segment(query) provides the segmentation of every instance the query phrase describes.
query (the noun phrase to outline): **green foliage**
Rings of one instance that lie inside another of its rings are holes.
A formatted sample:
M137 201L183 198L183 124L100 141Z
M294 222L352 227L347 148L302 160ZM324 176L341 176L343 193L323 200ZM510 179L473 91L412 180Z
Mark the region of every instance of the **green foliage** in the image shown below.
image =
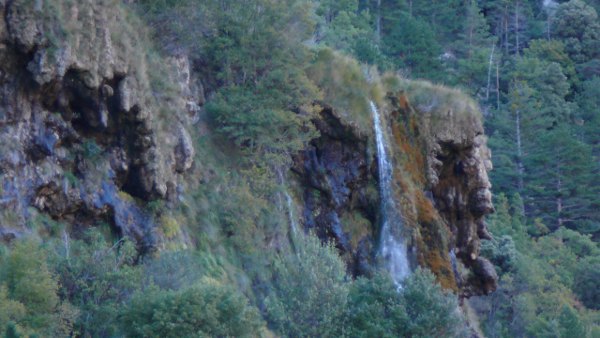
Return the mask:
M349 292L348 301L348 305L346 312L345 334L350 337L395 337L406 336L407 330L407 325L409 320L404 301L401 294L388 273L379 273L370 279L362 277L357 279L352 285Z
M544 40L540 39L530 41L529 46L524 51L524 55L527 57L543 60L549 62L554 62L559 64L564 74L572 85L574 87L578 87L579 83L578 76L577 76L574 62L565 51L565 47L563 42L556 40Z
M579 261L576 267L575 276L574 291L585 305L591 309L600 310L600 255L593 256L587 257Z
M445 293L437 283L434 276L428 271L419 269L406 280L402 288L398 289L387 273L375 275L372 279L361 278L357 279L350 288L345 326L345 334L350 337L467 337L466 326L458 308L458 304L454 295Z
M45 336L56 336L67 335L70 331L76 312L68 303L62 303L58 296L59 287L56 278L50 270L46 262L47 253L36 243L30 240L16 242L8 254L0 259L0 326L0 330L10 332L22 331L30 335L37 334ZM9 327L3 327L9 322L13 322L17 326Z
M163 215L160 219L160 223L161 229L163 233L167 239L171 239L178 235L180 231L180 227L178 222L175 218L171 216Z
M564 41L567 51L572 59L577 63L581 63L597 56L600 50L600 24L598 21L598 16L594 8L588 5L583 0L572 0L561 5L558 10L554 19L554 28L553 32L554 36Z
M599 124L600 24L595 10L599 1L563 1L557 10L533 0L436 1L274 0L223 1L219 0L144 0L135 2L165 51L188 54L207 94L206 110L217 135L204 136L197 144L203 178L189 177L192 192L174 209L171 202L149 207L157 215L165 215L160 226L166 237L185 237L186 242L202 249L198 252L160 252L158 257L139 257L132 242L124 239L112 243L95 232L50 241L50 251L28 242L18 242L0 260L0 331L8 336L30 335L55 336L209 336L262 335L263 324L241 290L258 303L276 334L292 336L461 336L464 328L453 296L443 293L430 274L418 270L398 292L386 274L351 282L335 250L313 237L297 236L287 247L277 209L272 208L277 187L274 168L290 166L290 157L318 135L310 122L314 110L331 105L344 122L365 135L371 134L370 99L381 104L386 90L404 91L418 110L436 117L430 122L454 133L481 120L478 104L457 90L423 81L406 81L395 74L379 81L375 72L344 53L383 70L402 69L403 74L457 85L479 98L484 107L495 169L491 175L496 194L496 212L488 221L495 240L482 244L481 253L496 264L500 278L499 291L482 301L483 328L490 337L557 336L582 337L598 333L600 198L597 176L600 151ZM64 25L73 1L42 2L42 29L51 62L62 40L71 39L77 25ZM41 236L62 237L64 225L40 214L30 223ZM156 98L163 99L172 90L161 72L150 72L148 81ZM93 161L104 151L90 138L79 147L84 158ZM32 1L13 1L11 13L31 13ZM13 226L23 222L15 211L3 210L2 221ZM456 125L449 127L443 117L449 112L460 113ZM143 58L157 67L163 60L159 54ZM110 35L136 36L127 29L119 29ZM344 221L363 222L361 216L347 215ZM74 186L79 179L66 172L66 179ZM140 55L130 46L123 46L127 54ZM280 251L273 263L273 247ZM78 316L68 301L80 308Z
M396 20L390 28L390 32L383 39L383 43L385 47L385 53L394 63L399 68L408 68L412 76L416 78L425 78L437 80L441 78L442 65L438 57L442 54L441 47L435 38L435 35L429 24L404 12L400 12Z
M418 269L406 281L403 286L402 292L409 320L407 330L408 336L421 337L438 337L442 336L455 337L459 337L466 336L464 321L458 308L458 304L455 296L444 292L441 287L436 281L434 275L428 271Z
M8 298L8 294L5 286L0 284L0 330L4 330L9 331L9 329L16 330L16 326L15 322L19 322L25 317L26 313L26 309L25 305L18 301Z
M220 280L227 280L227 274L222 265L214 256L208 253L189 250L182 250L178 251L171 251L161 252L158 257L148 257L144 260L142 268L143 269L144 285L148 286L153 285L158 287L162 290L179 290L194 284L203 277L208 277Z
M595 77L582 83L582 89L576 98L576 101L580 108L578 117L582 119L583 127L582 139L587 143L591 145L594 156L600 155L600 133L596 132L600 129L600 114L597 114L598 107L600 106L600 77Z
M572 307L564 305L559 317L560 333L560 337L586 337L586 331L576 311Z
M148 290L135 294L130 304L122 316L124 331L127 336L136 337L206 337L210 336L229 337L253 337L259 335L263 325L257 310L249 306L247 299L234 288L223 284L213 279L203 278L196 284L179 291L170 291Z
M572 309L576 301L572 291L588 306L597 303L597 277L598 248L597 243L591 241L590 236L563 227L552 233L542 232L536 234L536 239L531 239L525 232L522 221L522 216L512 210L520 210L520 199L514 198L509 202L502 194L496 202L497 212L490 220L490 229L496 238L489 243L482 245L481 253L497 265L500 278L498 290L488 299L484 301L489 312L484 311L484 329L489 336L520 336L524 335L545 336L559 336L569 331L585 332L581 337L586 337L587 331L594 326L593 321L586 319L585 313L580 313Z
M13 322L9 322L7 326L6 325L6 330L4 336L6 338L18 338L23 337L19 331L17 327Z
M313 235L298 234L294 241L295 253L280 254L275 260L274 271L273 292L266 300L267 317L270 324L276 332L282 335L294 337L335 336L341 334L341 324L346 306L349 284L346 276L344 264L331 244L323 245L319 239Z
M119 331L119 323L117 319L119 312L119 307L128 301L135 290L139 289L141 285L141 269L134 265L137 255L134 244L130 240L122 239L113 244L107 242L99 230L93 229L86 233L85 240L72 240L67 238L60 242L55 243L55 252L54 263L55 269L60 277L61 291L64 297L79 308L80 314L75 323L76 331L82 335L99 336L115 336Z
M308 121L309 116L297 114L288 109L297 105L287 99L300 97L285 87L291 83L283 77L267 83L261 83L259 89L252 86L235 86L221 90L207 106L207 110L217 124L218 128L250 155L254 155L253 159L274 165L289 161L289 155L297 152L305 147L306 143L316 135L314 128ZM278 89L282 90L277 93Z
M353 59L343 56L328 48L317 50L314 59L307 71L309 77L321 90L324 102L332 106L336 109L343 119L357 127L363 133L370 134L372 130L369 103L371 96L372 87L368 82L359 64Z

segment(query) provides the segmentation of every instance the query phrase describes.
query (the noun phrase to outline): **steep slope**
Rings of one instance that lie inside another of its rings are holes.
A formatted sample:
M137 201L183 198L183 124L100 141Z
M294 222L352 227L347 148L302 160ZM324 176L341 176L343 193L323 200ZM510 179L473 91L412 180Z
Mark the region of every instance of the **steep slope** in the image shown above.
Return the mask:
M0 117L2 223L0 227L3 242L33 234L59 236L49 219L69 224L65 232L75 237L85 229L107 223L117 237L125 235L135 240L141 253L163 248L164 228L173 222L167 218L158 223L151 207L156 200L166 200L165 208L175 212L182 199L199 198L190 194L187 173L199 159L193 147L202 133L212 134L205 124L195 125L204 115L202 86L195 79L186 56L156 56L144 34L144 26L116 1L88 1L53 1L51 11L25 1L0 2L0 86L2 93ZM379 250L381 236L377 160L368 100L376 101L393 135L393 201L404 218L411 265L430 267L444 287L458 291L463 296L488 293L495 289L495 273L492 264L479 256L479 240L487 237L483 217L492 210L487 172L491 167L480 115L472 101L457 91L393 77L367 80L360 70L354 70L354 77L338 78L315 65L309 72L325 94L315 105L312 122L320 134L301 152L294 155L290 178L295 181L293 195L299 206L303 229L313 229L324 240L333 238L352 275L370 275L380 263ZM280 229L274 234L251 234L263 241L262 246L285 248ZM339 67L350 69L358 65L335 56ZM323 81L340 81L336 89L328 92ZM225 238L232 236L222 223L214 222ZM190 233L195 239L207 234ZM359 96L357 105L355 92L367 91ZM205 167L208 176L217 174Z

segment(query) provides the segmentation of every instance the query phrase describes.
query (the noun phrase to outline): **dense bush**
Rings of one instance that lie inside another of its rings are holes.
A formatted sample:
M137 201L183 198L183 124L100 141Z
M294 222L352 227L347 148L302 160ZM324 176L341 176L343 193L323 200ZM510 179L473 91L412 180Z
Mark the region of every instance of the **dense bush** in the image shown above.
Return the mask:
M5 256L0 256L0 333L10 328L8 324L12 322L11 330L29 335L54 336L66 336L70 334L77 311L67 302L62 302L59 297L59 286L56 276L49 268L46 262L47 252L36 243L30 240L16 242Z
M312 235L299 234L296 238L295 243L296 253L292 252L280 255L275 260L275 271L273 292L266 301L267 309L267 317L271 325L276 332L285 336L296 337L337 336L341 334L341 325L346 305L349 284L345 271L345 266L332 245L323 245L319 239Z
M260 335L263 325L257 310L249 305L247 299L234 288L223 284L213 279L203 278L194 285L178 291L163 291L157 290L140 292L135 295L131 303L122 315L122 321L125 334L131 337L202 337L206 336L227 337L254 337Z
M372 278L358 278L351 286L348 299L348 306L346 310L345 327L344 333L350 337L399 337L404 336L407 331L408 317L403 297L389 275L385 273L377 274Z

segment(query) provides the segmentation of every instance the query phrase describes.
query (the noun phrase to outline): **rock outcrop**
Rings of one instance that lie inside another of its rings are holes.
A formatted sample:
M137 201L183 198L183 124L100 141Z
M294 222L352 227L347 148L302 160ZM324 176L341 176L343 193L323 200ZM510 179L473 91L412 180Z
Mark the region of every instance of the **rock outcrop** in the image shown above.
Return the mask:
M141 247L151 247L153 243L153 221L134 200L176 199L182 174L192 166L194 148L188 130L196 119L201 101L200 87L190 81L190 67L186 57L173 57L169 59L152 58L148 56L149 45L143 33L143 26L137 26L122 5L114 2L84 0L80 1L0 1L0 163L1 177L0 203L12 222L0 225L0 232L5 237L32 231L31 221L36 213L42 212L58 220L66 220L75 227L84 227L103 220L114 226L116 230L137 240ZM170 95L156 98L155 86L171 86Z
M476 103L458 91L422 83L420 90L427 90L431 94L425 99L421 98L421 102L411 102L411 92L403 92L390 97L392 113L398 120L414 120L417 124L412 134L418 134L424 152L425 178L423 186L425 194L433 204L436 212L434 219L440 217L444 226L448 227L450 236L445 242L446 252L450 252L450 260L454 276L462 296L488 294L496 289L497 276L493 265L486 259L479 256L480 241L491 239L484 220L485 216L494 211L492 203L491 186L487 172L492 169L491 154L487 146L487 142L479 109ZM457 269L454 257L467 269ZM418 221L422 231L424 223L421 216ZM433 242L423 244L432 249Z
M314 230L317 235L324 239L332 238L349 265L351 272L356 275L368 273L374 258L373 252L376 241L370 225L375 223L378 216L378 195L376 185L376 174L373 176L373 156L368 154L369 148L368 139L358 134L352 126L345 124L332 107L324 106L313 121L321 136L311 142L307 149L296 156L292 170L296 174L302 188L303 206L302 218L305 229Z
M410 103L411 93L402 91L390 93L382 106L390 123L395 142L394 157L394 178L396 207L402 211L413 265L426 266L434 272L444 287L456 290L463 297L485 294L495 290L497 277L493 265L479 254L480 239L490 239L483 218L493 210L487 173L491 168L490 155L477 105L457 91L421 83L430 94L427 102ZM305 229L313 229L323 240L333 240L355 275L369 274L373 265L377 263L379 241L378 214L377 164L372 136L360 134L351 124L347 124L332 107L324 107L313 121L321 136L296 158L292 171L296 173L303 189L304 213L302 219Z

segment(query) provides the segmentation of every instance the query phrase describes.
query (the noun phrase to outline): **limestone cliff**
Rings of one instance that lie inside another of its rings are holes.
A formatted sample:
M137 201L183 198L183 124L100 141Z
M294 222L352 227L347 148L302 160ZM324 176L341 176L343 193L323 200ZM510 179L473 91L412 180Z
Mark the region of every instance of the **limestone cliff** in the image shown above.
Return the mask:
M109 223L119 233L135 238L142 248L154 246L153 221L129 195L148 201L158 198L176 199L181 174L191 167L194 150L188 131L195 118L198 96L190 79L188 62L183 56L157 61L147 50L148 43L142 29L116 1L88 1L35 1L0 1L0 137L1 203L5 218L13 219L12 225L0 224L0 234L6 239L34 230L26 224L40 213L83 227L102 221ZM153 86L172 86L169 96L156 97ZM154 79L148 69L164 71L164 78Z
M489 238L483 217L492 211L490 184L487 173L491 168L490 156L479 112L475 104L460 92L424 83L405 81L380 103L387 114L395 141L395 164L394 175L396 207L401 209L407 227L412 265L426 266L435 272L444 287L459 291L462 296L485 294L495 290L497 277L493 265L479 255L480 240ZM376 263L379 243L377 173L373 137L361 133L330 107L324 107L314 122L321 135L303 153L296 157L293 169L301 183L304 204L303 221L306 228L315 230L320 237L333 239L345 258L353 274L368 274Z

